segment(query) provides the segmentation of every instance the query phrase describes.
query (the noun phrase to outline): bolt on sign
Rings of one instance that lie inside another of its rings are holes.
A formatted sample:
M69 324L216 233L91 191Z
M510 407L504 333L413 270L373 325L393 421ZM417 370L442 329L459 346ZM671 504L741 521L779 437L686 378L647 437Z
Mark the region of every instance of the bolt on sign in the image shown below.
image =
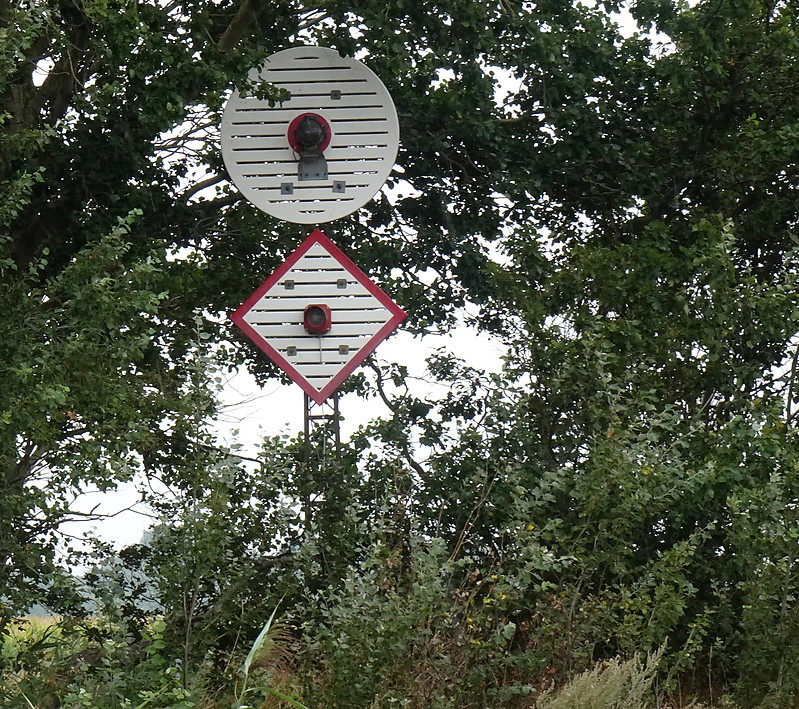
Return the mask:
M261 286L230 316L234 323L319 405L332 394L344 380L406 317L405 312L319 230L315 230Z

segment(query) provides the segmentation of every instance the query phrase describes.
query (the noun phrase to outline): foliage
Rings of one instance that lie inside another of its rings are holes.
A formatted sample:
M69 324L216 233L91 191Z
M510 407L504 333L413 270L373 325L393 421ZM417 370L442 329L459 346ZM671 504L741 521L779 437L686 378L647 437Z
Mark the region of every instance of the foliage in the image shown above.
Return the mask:
M103 706L229 704L246 637L255 636L281 597L295 625L296 684L281 692L315 706L528 707L547 686L587 670L573 691L634 671L612 659L664 649L657 684L663 698L732 695L743 707L793 705L799 694L796 600L797 342L798 11L794 0L567 2L365 0L308 7L294 1L0 0L0 369L0 630L11 639L18 616L38 601L66 616L59 628L3 648L4 701ZM468 303L471 324L507 345L505 371L488 376L441 352L428 363L440 397L411 389L402 365L379 365L347 384L353 391L382 395L391 412L354 436L337 462L302 459L303 440L267 440L257 462L219 448L211 432L218 372L245 364L263 382L277 370L231 334L223 317L295 247L303 231L254 212L227 181L215 142L224 94L271 51L314 42L363 57L385 81L399 108L403 148L386 190L357 215L336 222L332 236L409 311L411 332L447 329ZM81 550L64 535L63 522L83 515L76 496L141 479L157 523L141 543L116 553ZM82 580L70 573L77 562L92 569ZM90 662L69 659L89 649Z
M191 699L192 692L183 685L179 668L168 660L163 640L164 622L159 620L153 621L139 644L134 644L115 628L54 619L46 622L25 621L6 637L3 647L4 672L3 705L11 708L30 707L32 700L37 707L64 706L97 709L110 706L140 709L166 704L172 709L187 709L197 705Z

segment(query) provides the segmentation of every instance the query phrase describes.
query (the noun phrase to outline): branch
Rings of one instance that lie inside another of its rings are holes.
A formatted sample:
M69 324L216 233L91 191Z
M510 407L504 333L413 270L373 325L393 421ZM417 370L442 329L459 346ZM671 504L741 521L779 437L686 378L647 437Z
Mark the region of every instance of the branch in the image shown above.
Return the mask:
M213 200L206 200L192 203L188 206L191 208L200 208L206 211L214 211L219 208L233 204L239 201L243 196L239 193L232 193Z
M331 16L329 12L321 10L316 10L312 11L309 11L307 16L303 21L299 23L297 29L301 31L317 24L327 18Z
M792 408L793 390L797 372L797 367L799 363L799 344L797 344L792 360L786 399L786 424L789 426L794 415Z
M183 193L180 198L182 202L188 202L195 194L204 189L220 182L224 179L222 175L213 175L197 183Z
M371 358L367 364L372 368L376 375L376 388L381 399L388 409L397 416L399 411L399 407L390 401L384 389L382 372L377 364ZM419 462L415 460L411 454L410 446L407 440L400 441L404 457L409 466L418 474L423 481L426 477L426 472Z
M263 0L244 0L235 16L223 33L217 44L217 48L223 52L228 52L234 49L240 40L249 32L251 25L257 21L258 16L263 8Z

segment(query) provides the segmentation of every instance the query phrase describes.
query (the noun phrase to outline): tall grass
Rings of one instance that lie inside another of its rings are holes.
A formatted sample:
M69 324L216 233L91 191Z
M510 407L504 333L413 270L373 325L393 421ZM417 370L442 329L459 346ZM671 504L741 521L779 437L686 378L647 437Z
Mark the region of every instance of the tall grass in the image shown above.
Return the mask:
M565 685L556 690L549 690L540 696L536 704L536 709L656 709L659 705L655 693L655 686L658 664L662 653L662 649L650 654L643 660L638 656L625 661L616 658L598 665L592 669L578 675ZM692 703L682 709L701 709L701 705Z

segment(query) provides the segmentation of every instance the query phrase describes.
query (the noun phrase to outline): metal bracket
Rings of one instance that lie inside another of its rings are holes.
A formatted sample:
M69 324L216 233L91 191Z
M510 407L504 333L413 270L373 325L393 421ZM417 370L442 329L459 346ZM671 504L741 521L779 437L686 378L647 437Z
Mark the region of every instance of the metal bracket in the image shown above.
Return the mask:
M328 175L327 162L323 155L318 151L314 152L309 150L303 153L299 159L298 168L298 181L323 180L328 180Z

